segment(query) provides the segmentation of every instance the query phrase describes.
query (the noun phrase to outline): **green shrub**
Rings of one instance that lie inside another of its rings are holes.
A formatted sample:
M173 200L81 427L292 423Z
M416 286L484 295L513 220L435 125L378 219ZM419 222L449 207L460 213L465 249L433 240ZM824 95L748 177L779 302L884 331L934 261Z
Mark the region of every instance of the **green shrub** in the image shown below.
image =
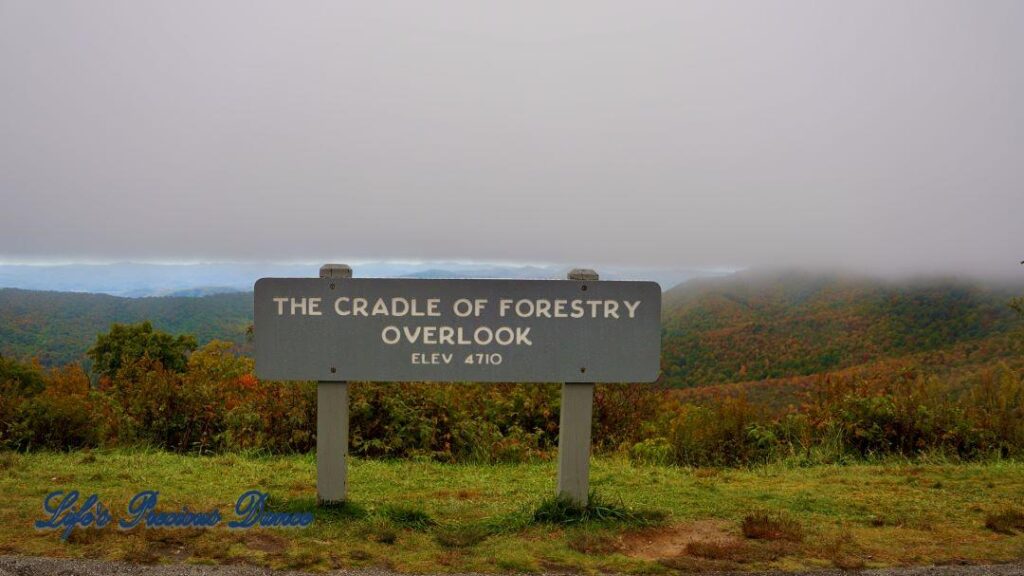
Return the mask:
M638 463L661 465L673 463L674 459L673 447L666 438L660 437L649 438L633 445L630 449L630 459Z
M1004 365L1000 365L996 369L983 372L971 388L966 398L967 412L973 422L987 435L992 447L1003 456L1024 456L1024 377L1010 370Z
M350 389L351 430L352 448L355 454L373 457L395 457L424 456L441 461L486 462L517 461L545 458L556 442L558 417L557 408L557 387L549 385L382 383L356 383Z
M938 451L964 458L979 456L990 451L995 446L993 435L983 428L979 419L966 408L956 389L949 381L920 374L914 369L886 378L866 379L850 378L825 380L812 394L807 413L818 423L819 433L831 429L841 432L843 445L858 456L894 454L909 456Z
M741 397L725 397L707 406L681 405L669 425L668 437L673 449L675 462L682 465L699 466L716 466L744 464L769 460L775 448L775 443L770 431L763 426L767 420L761 411Z
M667 391L663 387L650 384L600 384L595 387L593 413L593 445L600 450L626 449L652 436L652 423L656 418L667 397Z

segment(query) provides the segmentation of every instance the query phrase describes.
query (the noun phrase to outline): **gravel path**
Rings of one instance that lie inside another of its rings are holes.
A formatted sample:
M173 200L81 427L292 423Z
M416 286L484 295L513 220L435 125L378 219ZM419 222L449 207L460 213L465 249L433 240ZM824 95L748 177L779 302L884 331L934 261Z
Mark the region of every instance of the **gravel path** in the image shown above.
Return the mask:
M310 573L273 570L248 566L153 565L141 565L119 562L15 556L0 556L0 576L303 576ZM857 573L862 576L1024 576L1024 562L1011 564L972 566L943 566L866 570ZM323 574L334 576L405 576L398 573L382 569L360 569L356 570L334 570ZM841 576L851 574L838 570L823 570L814 572L794 573L761 573L790 576ZM486 576L475 574L448 575L443 576ZM756 573L738 573L749 576Z

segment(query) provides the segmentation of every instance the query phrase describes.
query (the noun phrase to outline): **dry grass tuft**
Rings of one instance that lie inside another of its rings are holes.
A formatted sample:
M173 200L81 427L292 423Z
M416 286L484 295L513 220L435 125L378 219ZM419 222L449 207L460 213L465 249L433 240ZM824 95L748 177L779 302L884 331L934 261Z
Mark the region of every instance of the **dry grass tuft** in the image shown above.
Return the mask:
M819 535L813 546L824 559L828 560L837 568L844 570L861 570L866 566L865 561L859 553L853 534L847 525L841 525L838 531Z
M849 571L860 570L864 569L866 565L864 560L861 558L856 556L845 554L840 554L832 559L833 565L837 568Z
M776 513L764 511L750 513L744 517L742 524L742 531L745 537L752 539L767 540L781 540L797 542L803 539L804 532L802 527L796 520L781 512Z
M720 470L716 468L698 468L693 471L694 477L699 478L710 478L718 476L720 472Z
M155 564L160 560L160 556L146 539L139 537L131 538L128 545L123 549L121 559L127 562L142 564Z
M989 529L1000 534L1012 535L1019 531L1024 531L1024 511L1014 508L1010 509L1005 509L999 512L991 513L986 516L985 526Z

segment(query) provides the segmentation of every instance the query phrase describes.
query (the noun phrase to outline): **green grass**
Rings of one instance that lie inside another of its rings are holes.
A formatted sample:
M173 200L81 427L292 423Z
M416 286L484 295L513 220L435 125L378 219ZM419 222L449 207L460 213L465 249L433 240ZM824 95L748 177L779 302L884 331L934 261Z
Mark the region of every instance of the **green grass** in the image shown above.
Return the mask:
M551 496L556 482L554 463L455 465L428 462L351 460L349 475L350 503L317 509L313 456L183 456L151 451L95 451L91 453L0 454L0 553L117 559L144 562L243 563L304 570L380 566L406 571L552 571L670 573L677 570L848 567L957 562L998 562L1024 558L1024 534L1015 527L1024 499L1024 464L1006 461L969 464L918 464L902 462L801 468L778 465L746 470L693 469L634 465L623 459L601 457L592 461L591 484L598 496L587 510L574 510ZM205 530L75 530L67 543L56 534L35 532L31 523L42 516L41 499L52 490L71 488L98 495L120 517L130 496L142 489L160 489L162 510L219 508L227 517L237 496L253 487L269 492L273 511L315 510L315 523L307 529ZM800 534L801 538L744 537L745 520L749 530Z
M408 528L416 530L424 530L437 524L426 511L409 506L392 504L386 506L380 511L381 515L396 526L404 528Z
M585 505L579 504L564 496L553 495L543 500L534 511L532 518L534 523L563 525L582 524L595 524L649 526L661 523L667 516L664 512L644 510L632 510L621 503L609 502L595 491L591 491Z

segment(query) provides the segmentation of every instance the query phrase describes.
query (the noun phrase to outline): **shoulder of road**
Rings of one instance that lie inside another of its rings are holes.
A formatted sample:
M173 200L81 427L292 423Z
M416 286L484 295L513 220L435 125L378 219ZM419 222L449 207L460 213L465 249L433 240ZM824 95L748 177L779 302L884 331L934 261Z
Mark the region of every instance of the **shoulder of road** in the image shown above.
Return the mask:
M252 566L219 566L184 564L168 564L148 565L94 560L17 556L0 556L0 576L196 576L314 576L309 572L281 571ZM909 567L863 570L857 573L863 576L1024 576L1024 561L1011 563L988 565L954 565ZM836 569L805 572L721 572L716 576L750 576L759 574L777 576L848 576L849 572ZM405 574L384 569L343 569L321 573L317 576L405 576ZM446 574L442 576L488 576L483 574L466 573L462 574ZM703 573L703 576L715 576L715 573ZM553 576L560 573L547 573Z

